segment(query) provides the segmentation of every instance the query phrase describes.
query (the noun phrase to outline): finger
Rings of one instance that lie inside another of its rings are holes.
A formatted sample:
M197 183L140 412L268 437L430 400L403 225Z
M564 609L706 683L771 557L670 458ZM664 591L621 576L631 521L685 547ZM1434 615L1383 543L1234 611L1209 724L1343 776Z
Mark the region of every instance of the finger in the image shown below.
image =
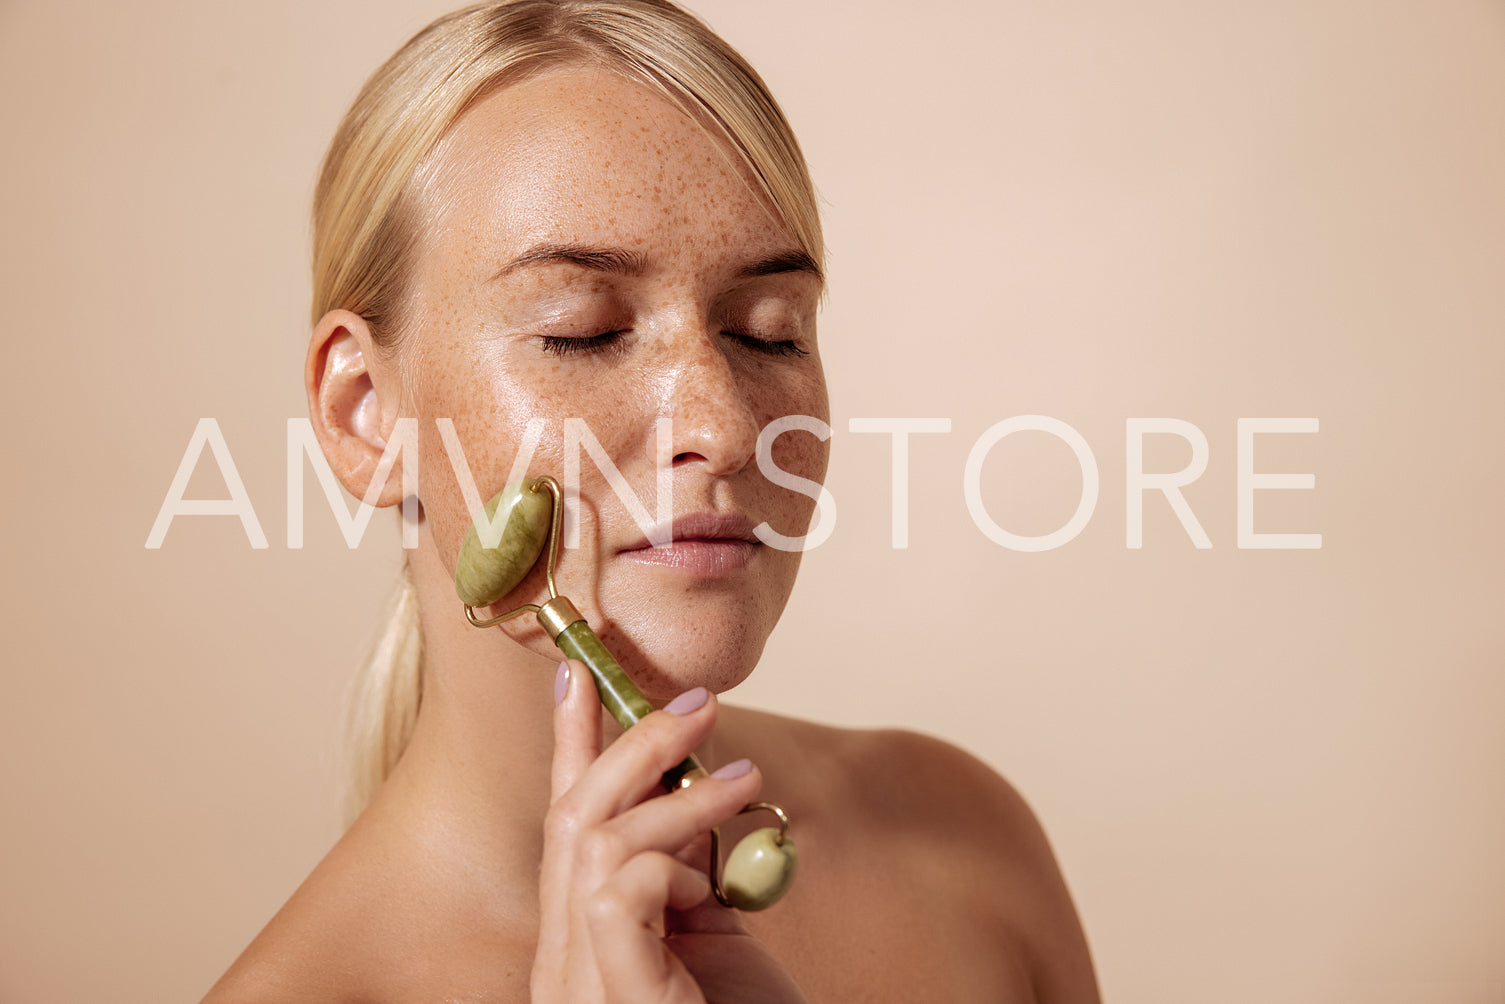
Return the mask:
M709 777L696 782L686 789L680 789L663 798L649 799L600 825L599 832L620 847L676 853L713 828L723 824L754 799L761 786L761 773L747 761L739 761L732 767L735 773L727 778Z
M699 903L685 910L671 908L665 911L664 922L665 941L678 952L674 936L682 934L721 934L744 935L749 933L740 912L733 908L722 906L714 896L709 896ZM710 834L707 832L676 853L675 858L703 871L711 860ZM719 860L713 864L719 870L722 866ZM724 859L727 850L723 847L721 853Z
M591 941L596 949L598 967L607 986L609 999L631 1001L677 999L674 985L679 982L681 991L694 988L681 962L664 945L658 927L666 909L688 910L709 897L710 888L707 876L666 854L646 851L631 858L588 899L587 912Z
M610 818L639 803L657 788L663 773L681 762L710 732L715 722L717 703L714 696L702 688L696 688L675 701L694 696L703 702L675 713L673 701L665 710L653 712L625 732L599 755L590 770L580 775L566 796L571 812L583 821L592 823Z
M671 939L679 935L712 934L746 935L750 933L745 924L743 916L738 910L723 906L711 895L702 901L686 909L668 909L664 916L665 937Z
M601 753L602 743L599 699L588 669L577 659L560 664L565 675L562 695L556 679L557 702L554 718L555 745L551 778L551 804L557 801L577 783Z

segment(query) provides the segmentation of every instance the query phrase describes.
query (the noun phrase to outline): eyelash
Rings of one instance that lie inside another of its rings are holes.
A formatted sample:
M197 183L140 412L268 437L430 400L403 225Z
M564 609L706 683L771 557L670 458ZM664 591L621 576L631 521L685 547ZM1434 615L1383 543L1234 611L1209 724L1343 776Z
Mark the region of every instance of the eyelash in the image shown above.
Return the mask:
M775 357L805 357L809 352L802 348L793 340L774 341L732 332L722 332L726 335L752 351Z
M618 347L624 331L610 331L598 335L578 338L555 336L541 336L542 350L547 354L561 356L604 353ZM808 351L802 348L794 340L778 341L768 340L732 332L723 333L751 351L774 357L802 357L808 355Z
M579 338L555 336L542 336L541 340L543 351L549 355L562 356L603 353L615 347L625 332L619 330L606 332L599 335Z

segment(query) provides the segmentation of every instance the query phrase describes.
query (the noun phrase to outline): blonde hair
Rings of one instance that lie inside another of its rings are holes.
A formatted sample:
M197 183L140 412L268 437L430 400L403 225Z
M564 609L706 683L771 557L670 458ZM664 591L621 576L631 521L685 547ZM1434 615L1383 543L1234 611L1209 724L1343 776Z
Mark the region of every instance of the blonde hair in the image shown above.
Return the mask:
M338 128L322 166L313 207L313 320L336 308L363 316L382 350L395 350L412 319L405 309L423 222L418 175L431 151L473 101L495 89L558 65L586 63L606 67L665 96L730 149L748 170L770 211L818 266L825 258L816 196L797 139L763 81L745 60L698 18L667 0L517 0L471 7L441 17L411 39L368 80ZM422 648L413 583L405 565L386 628L362 670L351 706L352 783L347 811L353 820L395 765L408 741L422 696Z

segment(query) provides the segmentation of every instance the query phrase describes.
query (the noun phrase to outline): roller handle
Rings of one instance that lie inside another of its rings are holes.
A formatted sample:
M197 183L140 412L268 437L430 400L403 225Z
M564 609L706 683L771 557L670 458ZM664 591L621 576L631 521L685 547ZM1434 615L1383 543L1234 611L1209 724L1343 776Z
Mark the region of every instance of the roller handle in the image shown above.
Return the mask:
M722 905L742 910L762 910L780 899L792 884L797 864L797 851L789 835L789 818L777 804L759 802L743 807L742 813L765 810L777 815L780 826L753 831L734 848L723 871L719 862L719 831L712 828L708 873L715 897ZM590 670L603 704L625 731L654 710L568 599L557 595L537 608L538 621L566 656L582 663ZM662 782L668 790L684 787L708 775L693 753L663 775Z
M590 670L602 703L624 730L634 725L654 709L584 620L580 618L565 626L554 639L557 646L568 658L580 661ZM707 774L693 753L663 775L663 784L671 791Z

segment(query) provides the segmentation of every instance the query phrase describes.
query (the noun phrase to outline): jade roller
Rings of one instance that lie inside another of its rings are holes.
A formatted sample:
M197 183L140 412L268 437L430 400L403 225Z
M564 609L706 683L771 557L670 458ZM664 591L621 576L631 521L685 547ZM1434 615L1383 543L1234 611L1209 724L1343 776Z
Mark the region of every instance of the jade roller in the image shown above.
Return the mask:
M487 628L530 612L566 657L582 662L590 670L603 704L625 731L654 710L569 599L558 594L555 579L563 506L562 490L554 478L545 476L509 485L486 502L486 518L495 524L501 512L502 530L496 547L485 547L473 522L461 547L456 573L456 592L463 603L467 620L475 627ZM781 806L758 801L743 808L740 812L771 811L779 826L757 829L743 838L730 853L724 869L719 869L719 830L712 829L709 874L713 891L720 904L746 911L762 910L781 898L792 882L797 862L796 848L789 834L789 818ZM525 605L488 619L479 619L474 609L495 603L522 582L546 548L547 602ZM670 790L688 786L709 775L692 753L663 776L663 785Z

